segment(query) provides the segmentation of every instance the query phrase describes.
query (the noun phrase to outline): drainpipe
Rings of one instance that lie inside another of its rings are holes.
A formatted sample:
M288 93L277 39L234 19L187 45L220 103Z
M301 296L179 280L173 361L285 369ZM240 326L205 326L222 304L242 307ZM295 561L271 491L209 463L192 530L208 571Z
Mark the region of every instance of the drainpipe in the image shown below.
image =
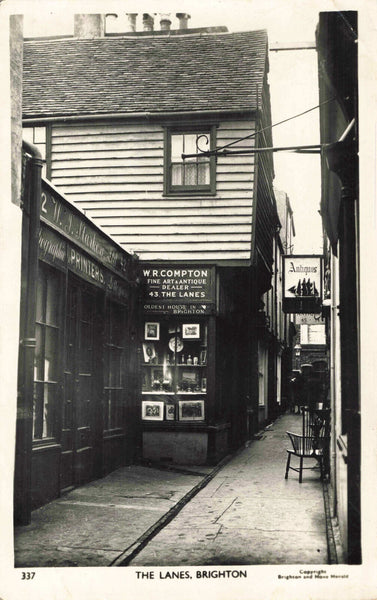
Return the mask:
M337 414L337 398L338 390L337 371L336 366L339 360L339 356L336 356L337 344L337 321L338 317L337 294L335 283L335 278L336 272L334 256L331 251L331 264L330 268L331 276L330 308L331 306L330 319L330 391L331 413L331 427L332 431L331 442L331 459L330 474L332 486L333 499L332 506L332 516L337 518L338 512L338 494L337 483L338 479L337 468L337 446L336 442L338 433L336 428L339 418Z
M16 433L15 479L14 494L15 505L14 514L15 524L24 525L30 523L31 517L31 468L33 412L34 358L36 343L35 331L37 279L38 273L38 243L40 215L41 181L41 173L43 162L42 155L37 147L23 140L23 148L31 157L29 165L29 176L25 180L26 187L24 194L22 234L22 247L20 333L19 364Z

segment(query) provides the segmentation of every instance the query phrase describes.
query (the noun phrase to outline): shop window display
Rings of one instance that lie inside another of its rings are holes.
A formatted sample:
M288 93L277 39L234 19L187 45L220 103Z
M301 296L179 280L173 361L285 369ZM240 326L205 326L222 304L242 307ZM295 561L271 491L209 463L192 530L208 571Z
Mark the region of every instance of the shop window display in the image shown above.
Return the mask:
M179 321L145 321L144 327L143 354L143 373L142 392L143 396L142 411L142 418L146 419L153 414L153 408L157 403L164 402L164 415L161 410L157 419L170 421L174 420L195 421L205 419L205 400L207 392L207 348L208 326L206 322L200 321L191 322L187 320Z

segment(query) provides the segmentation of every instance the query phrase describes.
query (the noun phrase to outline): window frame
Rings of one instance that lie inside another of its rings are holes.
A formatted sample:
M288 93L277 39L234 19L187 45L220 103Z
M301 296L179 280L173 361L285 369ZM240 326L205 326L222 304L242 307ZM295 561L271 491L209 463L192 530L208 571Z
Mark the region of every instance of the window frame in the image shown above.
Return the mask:
M128 307L111 299L106 300L105 323L105 336L103 346L104 352L103 357L105 368L104 372L103 391L103 432L105 436L115 432L123 432L125 429L125 418L126 398L129 382L127 377L128 349L127 339L125 332L127 328L128 316ZM119 378L116 384L113 380L112 361L113 356L118 357L119 363L115 373ZM113 332L118 329L122 332L118 340L113 340ZM120 315L120 323L118 319Z
M23 137L28 140L32 137L32 142L41 152L44 163L42 169L42 177L49 179L51 179L51 124L40 122L42 123L32 123L24 122L22 127ZM36 140L39 132L37 131L42 129L44 130L44 141L40 141ZM30 130L31 134L24 135L25 130Z
M33 414L32 441L33 445L49 444L58 440L58 422L59 400L61 384L61 367L58 362L62 351L61 345L63 333L62 312L62 278L60 272L39 261L38 270L38 276L41 280L43 285L40 300L43 314L41 319L37 314L35 323L36 329L36 338L38 327L40 332L40 354L39 359L42 363L42 379L38 372L40 365L38 367L37 347L35 351L33 383ZM56 370L54 379L46 378L46 346L47 334L50 330L56 332L55 350ZM48 289L49 281L55 280L57 288L56 317L56 323L50 323L47 318L48 302ZM45 393L46 388L54 391L51 406L51 414L49 420L44 421L45 407L50 404L48 399L49 393ZM40 389L42 389L42 398L38 398ZM43 435L45 424L48 431ZM40 431L41 436L37 435Z
M188 196L216 195L216 159L214 155L209 156L209 183L201 185L173 185L171 181L171 165L172 135L179 134L183 135L188 134L208 134L210 141L210 150L216 149L216 125L179 126L166 126L164 132L164 195L171 196Z

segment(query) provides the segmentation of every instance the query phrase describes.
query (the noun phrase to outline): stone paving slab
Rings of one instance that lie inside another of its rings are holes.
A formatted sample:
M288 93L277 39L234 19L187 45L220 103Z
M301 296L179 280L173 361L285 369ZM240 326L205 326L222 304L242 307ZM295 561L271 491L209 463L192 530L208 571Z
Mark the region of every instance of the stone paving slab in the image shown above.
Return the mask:
M120 469L99 480L91 482L64 495L60 498L32 512L31 525L15 528L15 567L34 566L108 566L128 548L132 546L193 488L204 479L197 473L190 474L135 466Z
M73 504L60 503L58 507L48 508L36 516L32 524L21 529L17 534L17 550L34 547L39 552L60 546L96 548L106 550L116 550L121 551L134 542L139 533L138 519L140 518L140 512L132 508L127 508L108 506L99 506L94 503L90 505L77 503ZM158 511L143 509L143 524L140 534L155 523L170 507L165 507Z
M265 530L276 531L319 532L326 533L326 526L323 511L323 503L319 502L314 508L312 505L308 507L303 504L299 507L292 508L292 504L285 502L279 502L279 507L277 511L277 502L271 499L269 502L240 501L239 506L235 503L220 517L219 522L223 525L230 528L235 529L242 527L253 527L257 523L258 528Z
M233 530L223 528L214 536L215 530L208 527L185 532L178 538L169 526L158 535L158 542L146 546L130 564L130 566L158 566L239 565L312 564L327 564L327 546L323 535L320 539L316 533L308 532L280 531L264 531L257 528L248 528L238 529L236 537ZM174 534L174 545L170 542Z
M119 555L119 551L107 551L99 549L91 549L79 547L77 548L58 546L43 552L36 553L36 548L24 549L15 553L15 566L30 567L100 567L111 564Z
M203 477L194 472L189 474L167 470L161 470L145 467L141 467L136 465L119 469L103 478L89 483L69 492L69 496L76 497L93 492L97 495L119 495L125 497L153 497L172 491L176 493L182 490L182 496L189 485L193 486Z
M171 529L201 528L209 524L220 524L232 529L253 528L258 522L258 528L273 531L299 531L306 532L310 531L326 533L326 526L323 509L323 501L321 497L311 502L309 506L305 503L301 503L299 507L295 506L293 511L291 502L283 499L273 498L257 498L234 497L224 498L220 504L216 501L211 502L201 496L200 500L194 499L180 512L179 517L172 521L169 527Z

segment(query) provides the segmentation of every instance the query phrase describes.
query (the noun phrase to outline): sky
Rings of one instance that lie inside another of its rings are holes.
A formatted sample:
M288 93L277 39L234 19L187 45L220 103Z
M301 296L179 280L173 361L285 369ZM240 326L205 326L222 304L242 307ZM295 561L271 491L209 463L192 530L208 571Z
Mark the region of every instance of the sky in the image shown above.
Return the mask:
M194 0L187 2L156 0L135 3L126 1L120 2L75 0L43 1L30 0L21 4L24 8L24 37L72 33L74 12L95 12L118 13L118 19L108 18L109 31L124 31L126 27L126 12L138 12L138 29L141 29L141 13L146 12L156 13L157 23L161 14L169 14L174 18L176 12L186 12L191 15L188 27L226 25L230 31L250 31L263 28L267 30L269 45L273 47L275 43L287 43L314 42L320 9L333 10L336 2L323 2L319 0L208 0L204 3ZM322 253L322 228L319 214L320 198L320 155L302 155L286 152L274 153L275 187L287 193L293 209L296 233L293 252L297 254ZM270 68L269 79L271 95L272 124L287 119L318 105L317 54L315 50L296 50L292 51L271 51L269 56ZM306 115L273 128L273 146L307 145L319 143L319 110L317 109ZM38 3L38 12L34 9Z

